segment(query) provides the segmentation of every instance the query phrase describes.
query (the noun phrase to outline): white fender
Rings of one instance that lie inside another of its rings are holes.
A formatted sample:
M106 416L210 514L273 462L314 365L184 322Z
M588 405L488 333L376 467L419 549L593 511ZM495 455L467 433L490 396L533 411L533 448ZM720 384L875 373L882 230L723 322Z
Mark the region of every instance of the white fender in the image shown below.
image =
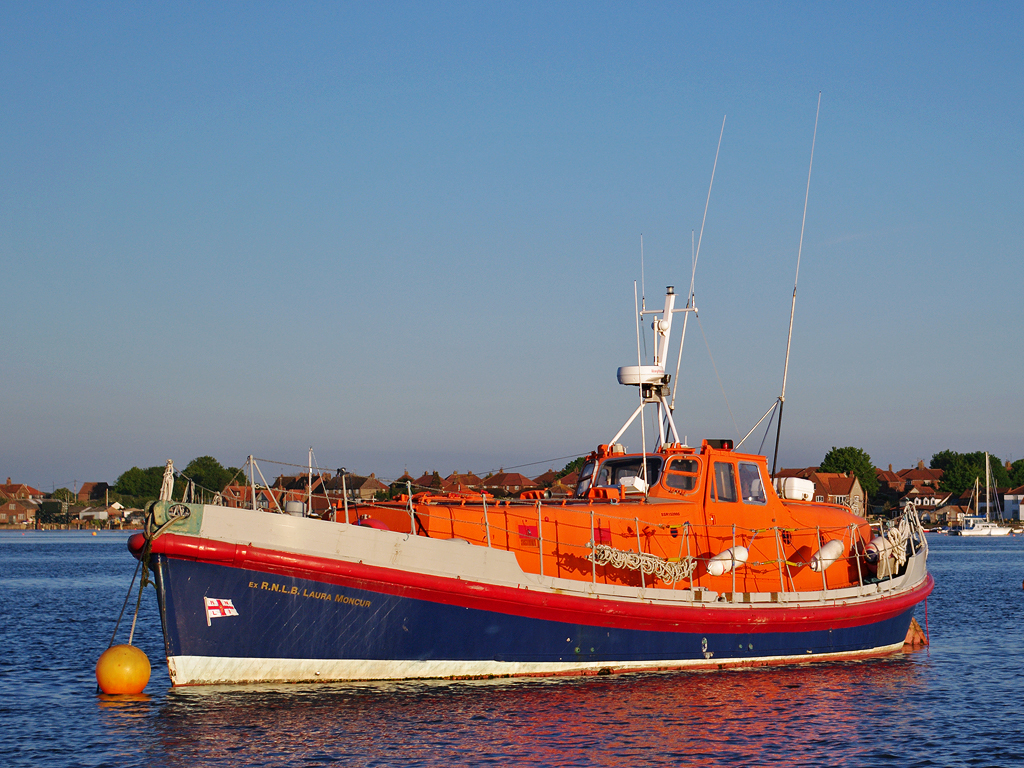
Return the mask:
M875 564L884 557L887 556L892 547L889 541L885 537L879 536L875 536L865 549L865 557L868 563Z
M712 557L707 566L707 571L709 575L716 576L731 572L736 566L747 562L749 555L748 548L741 546L735 546L720 553Z
M812 557L810 566L813 571L818 572L826 569L838 560L844 556L844 546L841 540L833 540L828 542Z

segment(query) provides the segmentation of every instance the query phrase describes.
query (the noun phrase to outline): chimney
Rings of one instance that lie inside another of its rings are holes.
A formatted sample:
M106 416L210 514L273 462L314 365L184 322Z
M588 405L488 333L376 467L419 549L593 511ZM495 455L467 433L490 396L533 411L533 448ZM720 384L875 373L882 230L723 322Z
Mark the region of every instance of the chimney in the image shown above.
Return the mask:
M890 463L888 466L888 471L891 472L893 471L893 465Z
M925 467L923 460L919 460L917 468L922 470L926 468Z

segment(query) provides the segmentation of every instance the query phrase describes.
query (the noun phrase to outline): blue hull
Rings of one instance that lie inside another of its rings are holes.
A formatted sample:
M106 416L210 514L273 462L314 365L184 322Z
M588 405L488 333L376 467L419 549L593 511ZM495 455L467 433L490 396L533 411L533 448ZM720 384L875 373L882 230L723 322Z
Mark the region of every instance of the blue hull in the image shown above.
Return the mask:
M231 658L410 660L589 663L593 665L646 662L655 667L664 662L742 663L756 664L758 659L786 657L793 661L819 654L861 654L903 643L913 614L913 606L885 619L848 626L806 631L794 624L772 631L714 632L705 627L680 623L677 631L651 631L596 623L569 623L520 614L512 604L501 610L486 610L307 579L275 575L239 567L175 559L160 555L155 560L167 655ZM230 599L238 615L207 618L204 598Z

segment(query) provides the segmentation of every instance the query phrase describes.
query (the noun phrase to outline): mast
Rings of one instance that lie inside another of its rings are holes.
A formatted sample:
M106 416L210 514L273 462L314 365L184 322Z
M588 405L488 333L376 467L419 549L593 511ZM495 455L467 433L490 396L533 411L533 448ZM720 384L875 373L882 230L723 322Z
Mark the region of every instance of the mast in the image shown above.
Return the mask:
M695 251L693 247L693 233L691 229L691 279L686 306L696 311L694 293L695 273L707 215L714 178L727 116L724 115L711 176L700 233ZM684 318L675 374L676 379L673 387L669 410L674 412L676 395L679 381L679 372L688 319L688 315L684 315Z
M988 452L985 452L986 487L985 499L986 503L986 521L992 522L990 508L991 510L990 493L990 465Z
M642 415L645 404L654 404L657 410L659 429L659 438L663 443L667 438L663 424L667 424L673 442L679 442L679 436L672 415L669 403L671 374L666 374L664 364L669 350L673 313L695 311L694 307L675 308L676 295L673 286L667 286L664 309L658 310L640 310L637 314L639 327L639 317L646 314L657 315L652 324L654 332L654 356L652 365L643 365L639 359L639 340L638 345L638 364L620 367L617 372L617 378L620 384L639 387L640 402L635 411L610 441L614 445L638 416ZM645 442L645 428L642 427L643 438ZM636 299L636 289L634 285L635 303ZM647 450L644 444L643 453Z
M779 411L776 440L771 476L775 477L781 432L783 409L784 405L791 345L797 287L806 219L806 214L809 195L809 188L813 163L813 157L816 139L816 133L820 111L821 93L819 90L809 167L805 196L805 201L798 250L798 255L792 300L783 379L781 394L778 398Z

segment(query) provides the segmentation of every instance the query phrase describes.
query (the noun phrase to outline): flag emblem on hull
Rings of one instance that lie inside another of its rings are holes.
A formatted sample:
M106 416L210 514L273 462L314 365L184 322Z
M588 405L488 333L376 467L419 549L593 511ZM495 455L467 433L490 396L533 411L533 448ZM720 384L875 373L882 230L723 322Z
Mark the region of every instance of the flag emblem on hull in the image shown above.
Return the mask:
M237 611L234 607L231 599L223 599L204 597L207 626L211 626L211 619L216 618L220 618L239 615Z

